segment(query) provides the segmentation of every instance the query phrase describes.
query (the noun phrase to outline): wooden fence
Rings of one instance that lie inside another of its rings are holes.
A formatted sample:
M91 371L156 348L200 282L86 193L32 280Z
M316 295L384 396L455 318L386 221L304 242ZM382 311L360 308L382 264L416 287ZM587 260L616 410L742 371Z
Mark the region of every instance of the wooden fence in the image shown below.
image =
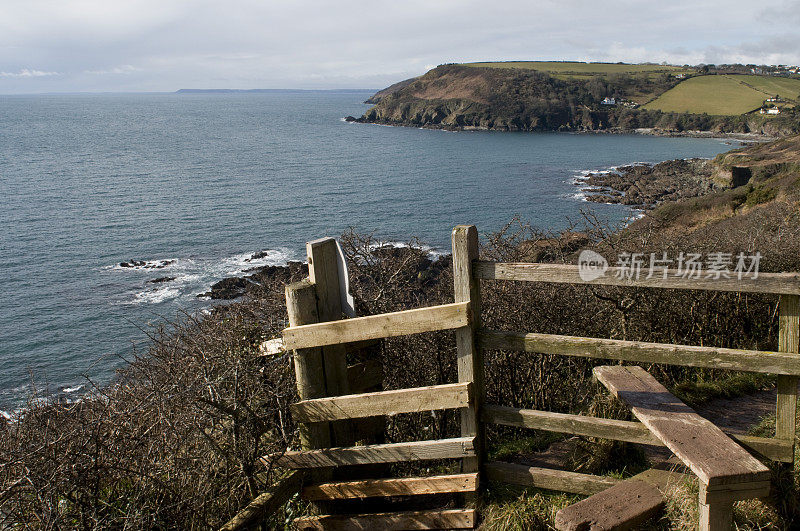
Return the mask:
M595 494L621 482L614 478L491 461L485 459L484 427L488 424L509 426L654 445L665 444L642 423L485 404L483 351L500 349L642 363L654 363L774 374L777 378L776 432L774 437L732 436L743 446L759 457L786 463L793 462L798 378L800 374L799 337L800 275L760 273L755 279L686 279L671 271L663 278L629 279L610 268L605 276L589 281L582 280L577 266L527 263L504 263L479 260L476 227L458 226L452 232L454 299L452 304L373 316L343 319L335 242L329 238L308 243L309 279L286 288L290 326L284 332L286 347L293 350L300 401L290 409L300 427L302 450L264 457L283 467L307 471L302 495L325 511L324 502L360 497L475 492L484 479L580 494ZM680 345L492 330L481 327L481 283L485 281L518 281L778 294L780 327L778 352ZM444 385L388 391L380 391L381 368L369 363L348 367L347 354L379 338L450 329L456 333L458 381ZM474 509L462 509L349 516L336 514L307 517L294 522L301 528L345 528L349 525L404 528L474 527L477 516ZM461 437L441 440L382 444L382 416L441 409L460 409ZM365 479L349 468L346 481L331 467L427 460L432 459L459 459L460 473L430 478Z

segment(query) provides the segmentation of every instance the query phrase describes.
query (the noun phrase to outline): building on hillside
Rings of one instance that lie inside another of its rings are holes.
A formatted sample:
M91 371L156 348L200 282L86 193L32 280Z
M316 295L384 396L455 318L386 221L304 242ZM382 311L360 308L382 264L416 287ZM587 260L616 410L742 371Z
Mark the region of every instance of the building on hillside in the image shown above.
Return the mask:
M674 77L677 79L683 79L687 76L686 75L685 73L679 73L681 74L676 74Z
M616 105L616 101L615 98L607 97L606 97L602 100L601 104L604 105Z
M776 107L772 107L767 109L763 108L760 109L760 114L765 115L763 114L770 115L776 115L780 114L780 109Z

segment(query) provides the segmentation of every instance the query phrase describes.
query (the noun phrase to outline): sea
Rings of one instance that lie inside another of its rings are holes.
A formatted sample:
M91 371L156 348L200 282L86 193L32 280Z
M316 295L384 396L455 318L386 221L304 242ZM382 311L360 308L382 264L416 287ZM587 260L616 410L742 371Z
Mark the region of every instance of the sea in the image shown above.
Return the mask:
M638 214L625 206L587 203L574 183L588 173L630 163L694 157L711 157L737 146L719 139L590 134L461 132L349 123L343 117L360 115L369 107L363 103L373 90L195 94L103 94L0 96L0 411L6 416L24 406L31 393L76 401L93 386L107 385L135 349L147 349L147 329L185 314L207 310L214 302L200 297L214 282L253 267L304 259L304 242L354 229L388 242L404 242L415 236L435 250L448 251L450 229L457 224L475 224L483 235L499 230L516 215L539 228L557 230L579 220L584 208L615 224Z

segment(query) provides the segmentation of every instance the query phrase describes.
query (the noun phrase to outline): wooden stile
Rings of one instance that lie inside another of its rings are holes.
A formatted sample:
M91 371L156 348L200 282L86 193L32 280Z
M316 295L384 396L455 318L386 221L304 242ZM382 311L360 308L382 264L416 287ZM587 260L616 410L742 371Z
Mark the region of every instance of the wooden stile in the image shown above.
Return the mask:
M469 303L457 303L349 319L333 322L286 328L283 332L284 341L288 348L307 348L315 346L338 345L358 341L399 336L464 327L469 324Z
M712 368L783 375L800 375L800 357L782 352L775 352L642 342L533 333L511 332L491 330L481 330L478 334L480 346L487 350L516 350L537 353L542 353L646 363L659 363L686 366Z
M289 452L276 456L267 456L261 459L267 462L273 462L279 466L293 469L302 468L312 468L410 461L420 461L438 459L453 459L474 456L474 439L467 437L427 441L422 441L323 449L307 451Z
M729 438L713 424L699 415L670 393L645 370L637 366L601 366L594 369L594 376L615 395L630 406L634 415L679 458L696 474L702 483L710 488L737 483L752 483L770 479L770 470Z
M470 325L456 331L457 364L459 382L471 382L473 393L472 407L461 409L461 436L475 438L475 457L462 460L462 472L475 472L479 470L484 459L484 435L480 417L484 393L484 366L483 351L477 346L475 331L480 328L480 285L473 275L473 264L479 257L479 244L476 226L460 225L453 229L452 236L454 295L455 303L469 303Z
M469 407L471 402L471 383L460 383L360 394L301 401L290 406L293 418L300 422L318 422L383 415L394 415L402 413Z
M800 273L759 273L757 278L747 277L741 278L685 278L676 270L667 270L667 277L663 279L663 273L648 279L644 274L637 279L627 278L626 271L619 267L609 267L603 276L592 280L583 280L579 274L579 266L563 264L521 263L479 261L474 264L474 278L485 280L506 280L593 285L605 285L630 287L702 290L800 295Z
M375 530L390 531L436 529L473 529L476 524L476 511L472 509L439 509L441 510L412 511L393 513L382 513L351 515L327 515L299 518L294 520L294 526L301 530L354 531Z
M304 487L302 494L303 498L311 501L379 497L421 495L473 492L477 489L477 473L465 474L443 475L437 476L366 480L328 483Z

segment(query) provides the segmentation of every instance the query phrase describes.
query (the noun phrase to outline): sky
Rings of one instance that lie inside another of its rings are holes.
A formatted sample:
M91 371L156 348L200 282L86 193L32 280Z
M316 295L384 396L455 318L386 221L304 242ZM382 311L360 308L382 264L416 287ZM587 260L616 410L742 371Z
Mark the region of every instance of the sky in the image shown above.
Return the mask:
M381 88L444 63L497 60L562 60L626 62L799 64L800 60L800 0L769 2L732 0L588 1L578 0L478 1L468 0L322 1L226 0L0 0L0 94L61 92L173 91L182 88L304 88L308 89Z

